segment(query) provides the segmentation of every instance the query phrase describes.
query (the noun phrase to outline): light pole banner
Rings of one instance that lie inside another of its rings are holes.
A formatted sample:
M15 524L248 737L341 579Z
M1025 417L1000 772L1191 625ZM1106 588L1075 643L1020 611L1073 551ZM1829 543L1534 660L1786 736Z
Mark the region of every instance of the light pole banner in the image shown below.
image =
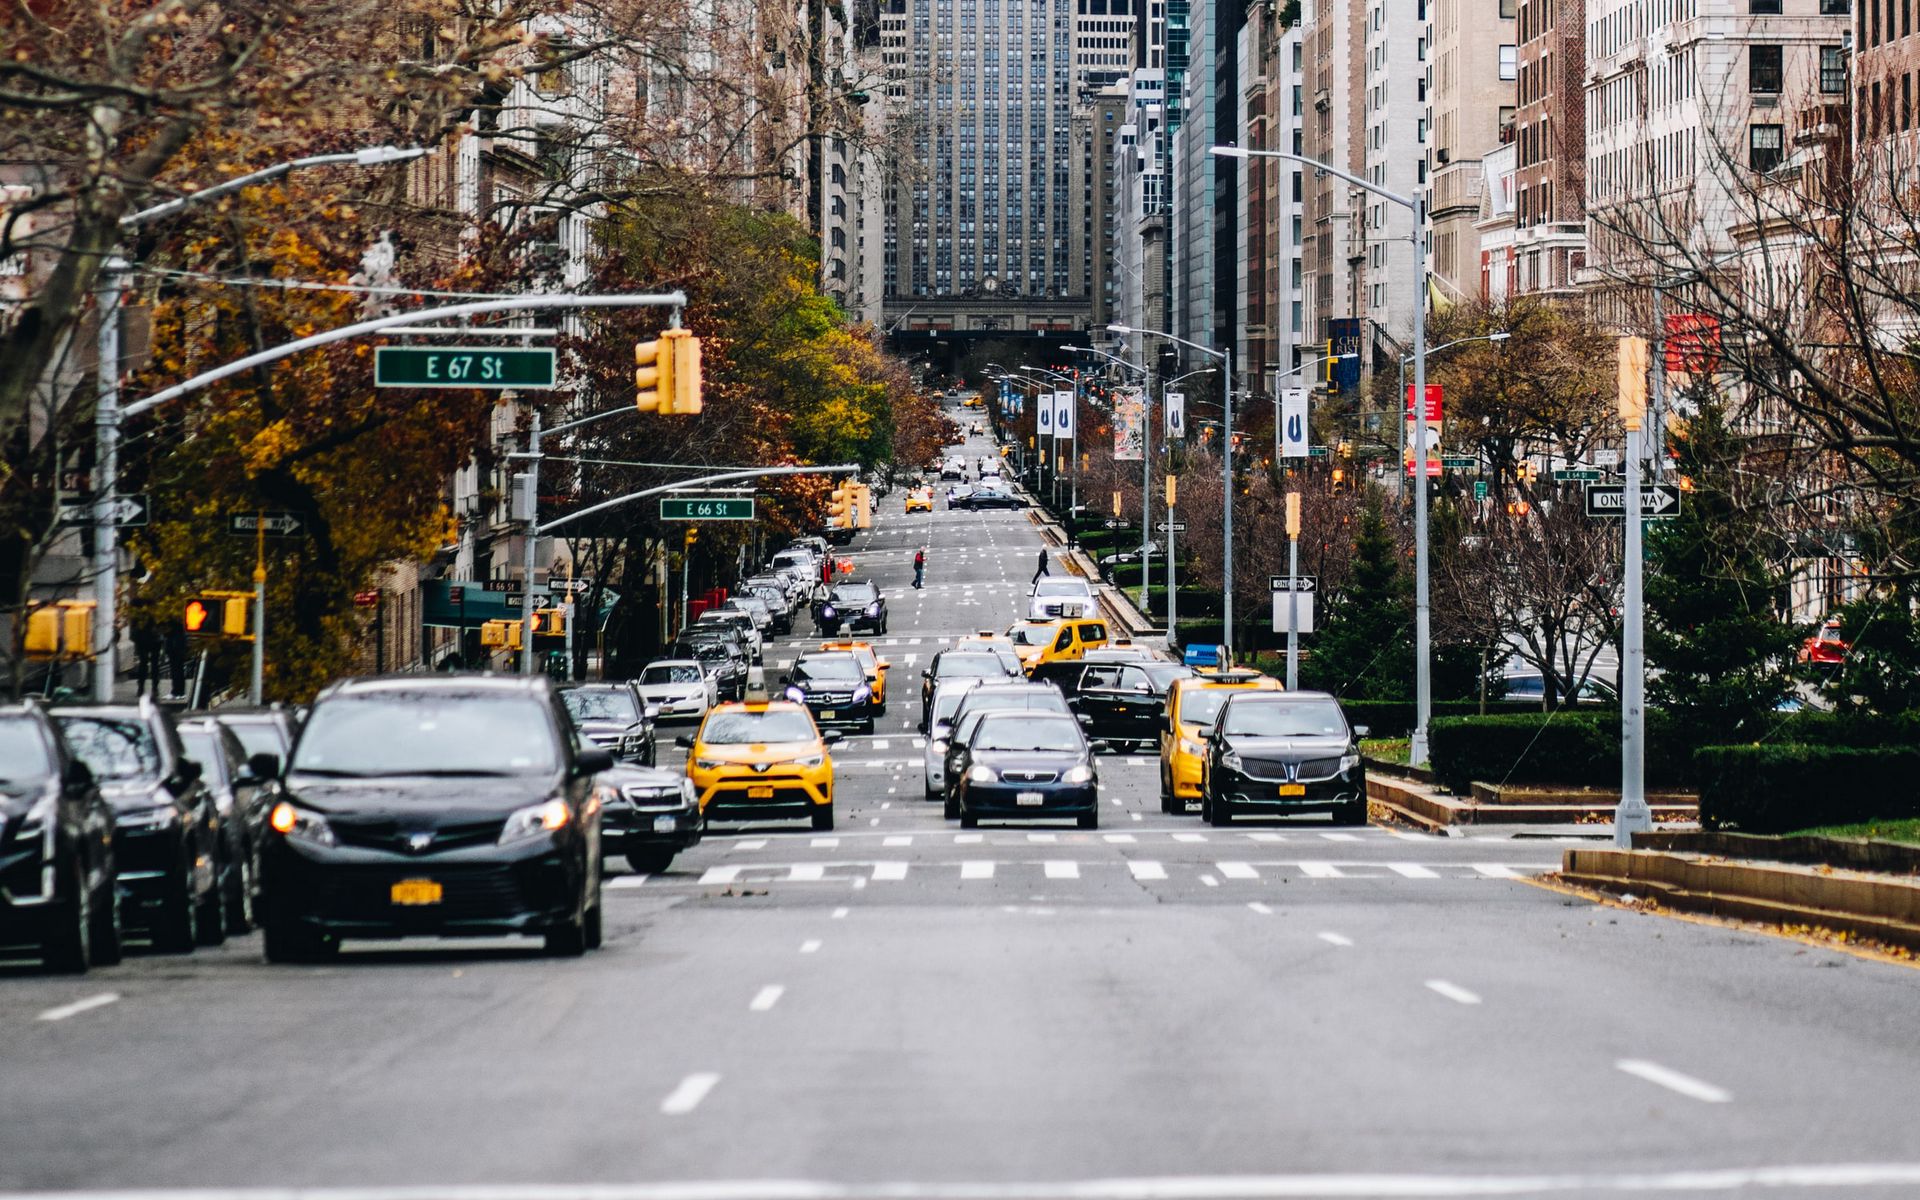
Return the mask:
M1184 439L1186 432L1184 406L1185 398L1184 393L1170 391L1163 394L1163 402L1165 409L1165 436L1169 439Z
M1062 438L1072 438L1074 434L1074 403L1075 393L1071 391L1053 392L1055 404L1055 416L1054 420L1055 436Z
M1308 458L1310 441L1308 414L1308 394L1305 389L1292 388L1282 391L1281 415L1282 431L1282 458Z
M1114 402L1114 460L1119 461L1143 462L1146 425L1146 408L1144 396L1140 389L1129 388L1116 391Z
M1047 393L1042 396L1036 410L1036 426L1039 436L1050 437L1054 436L1052 422L1054 407L1049 398L1051 394Z

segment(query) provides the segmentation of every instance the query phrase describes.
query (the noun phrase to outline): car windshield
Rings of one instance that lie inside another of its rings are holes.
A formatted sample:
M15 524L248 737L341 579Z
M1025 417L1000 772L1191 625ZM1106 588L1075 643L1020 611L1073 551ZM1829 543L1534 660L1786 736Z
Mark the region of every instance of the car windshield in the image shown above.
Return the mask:
M1337 702L1330 699L1263 699L1231 705L1225 709L1222 732L1225 736L1276 737L1347 737L1347 726Z
M867 605L878 599L877 591L870 585L841 585L834 588L832 594L835 603L853 605Z
M990 678L1006 674L1005 666L999 656L992 654L950 654L941 656L935 670L936 677L968 676Z
M1155 686L1156 691L1165 691L1173 681L1191 676L1191 669L1181 664L1173 663L1149 663L1142 665Z
M864 681L864 673L858 661L850 655L835 654L801 658L794 664L793 677L796 682L852 683Z
M714 641L704 641L690 644L688 648L692 657L704 661L726 660L731 657L724 645Z
M1076 752L1081 749L1082 739L1076 721L1048 717L1038 718L1025 714L993 713L982 719L971 743L975 750Z
M293 771L360 776L436 774L502 775L552 771L557 768L559 748L545 707L531 696L436 691L337 696L317 704L294 751Z
M699 736L699 742L706 745L730 745L811 742L817 738L817 734L811 720L804 712L788 709L771 709L762 711L732 711L716 713L708 719Z
M159 777L162 764L161 752L151 729L142 721L98 717L62 716L58 719L71 750L87 764L99 780L153 780Z
M642 685L654 685L702 682L703 676L698 667L690 664L648 666L643 672L641 679Z
M965 706L969 712L977 710L986 711L1018 710L1052 712L1070 715L1071 709L1057 688L1040 686L1005 692L995 689L977 690L969 694Z
M1054 633L1054 627L1049 625L1034 625L1030 626L1019 626L1012 630L1009 636L1016 646L1043 647L1051 643Z
M233 732L249 756L263 753L285 758L288 746L277 723L270 720L222 721Z
M33 720L17 718L0 719L0 781L13 782L37 781L47 778L53 771L52 758L45 737Z
M1188 692L1180 702L1179 719L1184 722L1199 725L1209 725L1213 724L1221 708L1236 689L1216 688L1198 688Z
M1035 587L1033 595L1043 597L1070 596L1084 597L1090 594L1088 586L1083 580L1042 580Z
M574 689L563 691L561 697L571 717L576 721L594 720L631 722L639 719L639 712L630 692L622 689Z

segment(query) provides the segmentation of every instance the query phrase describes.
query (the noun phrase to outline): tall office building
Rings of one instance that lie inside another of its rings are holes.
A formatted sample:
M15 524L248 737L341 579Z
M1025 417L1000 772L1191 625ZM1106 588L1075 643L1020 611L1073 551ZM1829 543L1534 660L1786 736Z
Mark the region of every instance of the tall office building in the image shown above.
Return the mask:
M1364 0L1363 178L1399 196L1411 196L1427 184L1425 95L1426 12L1431 0ZM1427 302L1425 283L1413 278L1413 213L1371 192L1356 197L1362 207L1366 262L1361 309L1368 321L1365 339L1373 348L1368 361L1377 372L1411 350L1414 304Z
M1480 217L1484 183L1483 156L1510 138L1516 115L1516 84L1521 70L1516 18L1519 0L1429 0L1426 35L1425 110L1429 267L1438 303L1449 303L1470 298L1478 292L1480 271L1479 240L1475 226Z
M1586 0L1519 0L1518 31L1520 42L1516 116L1511 139L1514 166L1513 235L1508 262L1484 264L1507 275L1507 289L1516 294L1568 294L1585 266L1586 97L1584 88Z
M1304 87L1308 101L1304 127L1305 156L1358 176L1365 170L1363 123L1363 24L1366 18L1365 0L1305 0L1303 34L1305 42ZM1332 175L1312 170L1305 179L1305 306L1310 341L1324 343L1343 330L1358 328L1365 241L1360 225L1359 191ZM1342 341L1358 351L1360 340L1356 331Z

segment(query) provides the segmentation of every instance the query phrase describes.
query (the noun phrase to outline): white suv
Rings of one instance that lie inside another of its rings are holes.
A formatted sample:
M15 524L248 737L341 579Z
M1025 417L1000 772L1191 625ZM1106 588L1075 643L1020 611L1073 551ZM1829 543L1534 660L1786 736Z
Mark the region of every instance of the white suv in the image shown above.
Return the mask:
M1028 620L1037 621L1098 615L1098 606L1091 585L1087 580L1075 577L1042 577L1031 591L1026 615Z

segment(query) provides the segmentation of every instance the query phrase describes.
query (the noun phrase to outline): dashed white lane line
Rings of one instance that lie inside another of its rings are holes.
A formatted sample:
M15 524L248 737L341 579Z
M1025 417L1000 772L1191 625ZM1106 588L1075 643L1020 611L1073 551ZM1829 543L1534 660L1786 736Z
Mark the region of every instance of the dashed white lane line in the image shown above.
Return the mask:
M870 826L878 826L881 820L877 816L869 819Z
M733 847L733 851L757 851L765 848L768 844L767 839L749 839L736 842Z
M812 954L818 952L822 945L821 939L807 939L800 944L799 953L804 954Z
M634 873L621 875L606 879L603 886L608 889L614 890L640 888L651 876L645 873Z
M1731 1100L1731 1094L1722 1088L1647 1060L1623 1059L1616 1062L1617 1069L1685 1096L1706 1103L1725 1103Z
M1143 821L1143 815L1138 812L1129 813L1131 820L1138 822Z
M890 742L884 738L872 741L871 745L871 749L884 751L890 749Z
M1250 832L1245 835L1250 841L1265 843L1273 843L1285 841L1284 835L1271 832Z
M761 988L750 1003L750 1011L763 1012L771 1010L777 1003L784 993L785 988L781 985L768 985Z
M902 836L896 835L884 838L882 843L883 847L910 847L913 843L913 836Z
M1044 867L1045 877L1049 879L1079 879L1079 865L1076 861L1068 860L1046 860Z
M974 833L956 835L953 840L955 845L973 845L982 844L985 835Z
M1394 862L1386 864L1392 871L1405 878L1422 879L1433 879L1439 877L1437 872L1419 864Z
M119 994L109 992L97 994L40 1012L37 1016L38 1020L52 1022L62 1021L88 1011L115 1003L120 1000Z
M1219 887L1219 881L1210 874L1202 874L1199 878L1204 885L1208 887Z
M1354 943L1352 939L1336 932L1324 931L1317 935L1320 940L1337 947L1352 947Z
M1130 860L1127 865L1134 879L1142 881L1157 881L1167 879L1167 874L1163 866L1160 862L1148 860Z
M1045 844L1049 844L1057 842L1057 835L1049 833L1028 833L1027 838L1028 843Z
M1206 835L1195 833L1174 833L1172 837L1174 841L1182 843L1203 843L1207 841Z
M1356 842L1361 840L1359 836L1351 833L1337 832L1327 832L1320 835L1325 840L1340 842Z
M1484 877L1503 879L1515 879L1519 878L1518 874L1508 867L1502 864L1492 863L1477 863L1472 865L1474 870Z
M729 865L711 867L701 876L699 883L703 886L726 884L732 883L745 868L739 865Z
M660 1110L664 1115L682 1115L693 1112L718 1083L721 1077L718 1073L702 1072L687 1075L661 1103Z
M1331 863L1315 861L1303 861L1298 864L1303 873L1310 878L1344 878L1343 873Z
M889 861L882 861L874 864L871 878L875 881L900 881L906 878L908 871L908 866L907 862Z
M837 848L840 844L840 839L836 837L819 837L811 839L810 844L812 848Z
M986 860L970 860L962 862L961 875L962 880L977 880L993 878L995 870L995 862Z
M833 910L830 918L836 920L843 919L847 916L850 910L845 907L840 907Z
M1228 879L1243 880L1256 880L1260 878L1258 871L1248 864L1243 862L1220 862L1215 864L1221 876Z
M1482 1001L1479 995L1448 981L1442 980L1428 980L1424 986L1442 996L1463 1005L1480 1005Z
M1258 901L1248 902L1247 907L1252 911L1261 915L1270 915L1273 911L1270 906Z
M793 864L788 868L787 882L817 882L824 879L825 871L825 864Z

